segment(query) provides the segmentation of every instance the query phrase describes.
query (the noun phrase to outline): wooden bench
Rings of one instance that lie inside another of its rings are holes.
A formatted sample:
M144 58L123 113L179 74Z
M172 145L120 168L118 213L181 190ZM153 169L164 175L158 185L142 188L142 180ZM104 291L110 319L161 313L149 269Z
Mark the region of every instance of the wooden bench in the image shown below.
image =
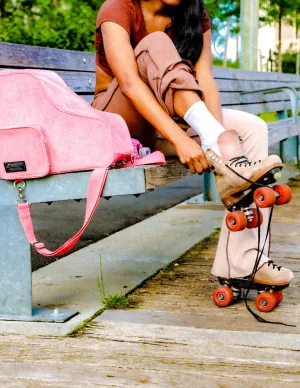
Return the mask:
M223 107L241 110L255 114L267 112L277 112L278 121L268 125L270 145L281 142L281 152L286 161L298 159L298 136L300 132L300 121L297 116L300 93L300 77L285 74L249 72L230 69L214 68L214 74L220 89ZM0 199L1 225L0 241L1 247L0 274L0 319L63 321L69 318L73 313L63 312L32 311L30 248L19 221L15 207L17 192L13 195L13 182L0 180ZM94 54L90 53L27 46L0 42L0 68L30 68L51 70L57 72L71 89L88 102L92 101L95 81L94 64ZM141 194L151 189L184 177L190 174L175 157L163 167L139 167L121 170L110 170L102 196L107 197L116 195ZM48 177L38 180L26 181L26 199L32 203L36 203L85 198L90 172L81 172ZM204 174L204 199L216 199L213 182L212 174ZM292 118L286 117L289 109L294 113Z

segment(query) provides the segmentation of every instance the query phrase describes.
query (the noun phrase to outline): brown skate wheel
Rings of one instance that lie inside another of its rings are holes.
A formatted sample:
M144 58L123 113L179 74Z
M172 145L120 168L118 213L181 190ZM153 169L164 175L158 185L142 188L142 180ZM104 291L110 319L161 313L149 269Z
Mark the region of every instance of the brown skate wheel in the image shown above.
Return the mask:
M213 298L214 303L219 307L225 307L231 304L233 300L234 296L233 297L233 292L231 288L227 286L222 286L220 287L219 287L214 291L212 296Z
M256 189L253 196L254 201L258 207L263 208L265 208L270 207L274 205L276 201L276 195L273 189L269 187L262 187L257 189Z
M256 298L255 303L258 310L262 312L268 312L272 311L275 307L277 303L276 302L276 298L273 293L267 292L261 292Z
M230 212L226 217L226 224L229 230L234 232L235 231L240 231L245 229L247 225L247 219L245 215L242 211L236 211L234 212Z
M252 221L247 221L247 228L250 229L255 228L262 224L263 220L263 216L261 212L255 208L254 208L250 210L254 211L253 212L253 215L254 217ZM259 220L258 217L258 211L259 213Z
M284 184L277 184L279 185L274 185L273 188L274 191L279 194L279 197L276 198L276 205L281 205L286 204L290 202L292 198L292 193L291 189L288 185Z
M282 291L273 291L273 295L274 295L276 299L276 303L277 305L280 304L283 298L283 294Z

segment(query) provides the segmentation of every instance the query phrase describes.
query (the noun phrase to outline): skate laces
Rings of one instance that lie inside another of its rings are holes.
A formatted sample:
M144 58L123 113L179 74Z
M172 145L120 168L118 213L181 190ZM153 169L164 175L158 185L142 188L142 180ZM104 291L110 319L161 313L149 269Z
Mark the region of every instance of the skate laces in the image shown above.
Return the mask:
M235 162L235 166L232 167L241 167L242 165L245 167L253 165L257 165L256 164L261 162L261 160L260 160L257 162L250 162L246 156L239 156L241 157L236 157L229 160L230 164L225 163L225 166L230 170L236 175L245 181L257 187L265 187L266 185L256 182L253 181L243 176L239 173L233 168L231 167Z
M230 166L237 167L247 167L253 165L251 164L255 165L258 163L256 162L250 162L248 159L245 155L241 155L243 156L236 157L229 160L230 164ZM261 162L261 160L257 161L260 162Z
M262 249L260 250L261 233L260 218L260 214L256 205L258 213L258 241L257 254L255 262L252 273L249 279L248 286L245 290L243 297L245 304L247 309L257 321L261 323L274 324L279 324L284 326L293 327L297 326L289 324L283 322L275 321L270 321L263 318L252 310L248 304L248 297L251 287L254 282L254 277L259 267L259 264L263 254L268 237L270 233L270 229L273 212L274 206L272 206L270 213L268 222L266 235L264 243ZM273 269L277 268L280 272L281 267L276 265L272 260L268 260L268 266L273 265Z
M271 260L269 261L268 262L268 268L271 264L273 267L273 271L274 269L275 271L276 267L279 272L282 267L277 265L278 264L276 264Z

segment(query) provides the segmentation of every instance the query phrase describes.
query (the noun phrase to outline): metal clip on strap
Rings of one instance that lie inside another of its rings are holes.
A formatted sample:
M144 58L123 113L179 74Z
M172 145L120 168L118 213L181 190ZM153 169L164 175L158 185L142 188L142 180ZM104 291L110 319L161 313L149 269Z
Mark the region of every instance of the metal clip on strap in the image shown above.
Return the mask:
M23 194L26 185L25 181L21 180L16 180L14 183L14 187L18 192L19 196L19 200L16 201L17 205L19 203L24 203L28 202L24 199L24 192Z

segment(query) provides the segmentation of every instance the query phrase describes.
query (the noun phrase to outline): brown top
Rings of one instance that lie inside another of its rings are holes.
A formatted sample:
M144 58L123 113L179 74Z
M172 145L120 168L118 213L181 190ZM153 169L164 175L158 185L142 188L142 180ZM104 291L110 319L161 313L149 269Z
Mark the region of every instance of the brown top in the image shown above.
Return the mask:
M113 78L114 76L107 62L106 56L105 54L103 40L100 26L103 22L108 21L115 22L124 28L129 34L132 47L135 48L140 41L148 34L145 24L140 2L139 0L106 0L101 7L96 20L96 35L95 39L96 59L96 64L107 74ZM210 29L211 29L211 21L206 11L203 12L202 25L203 33ZM167 33L172 39L172 29L168 29Z

